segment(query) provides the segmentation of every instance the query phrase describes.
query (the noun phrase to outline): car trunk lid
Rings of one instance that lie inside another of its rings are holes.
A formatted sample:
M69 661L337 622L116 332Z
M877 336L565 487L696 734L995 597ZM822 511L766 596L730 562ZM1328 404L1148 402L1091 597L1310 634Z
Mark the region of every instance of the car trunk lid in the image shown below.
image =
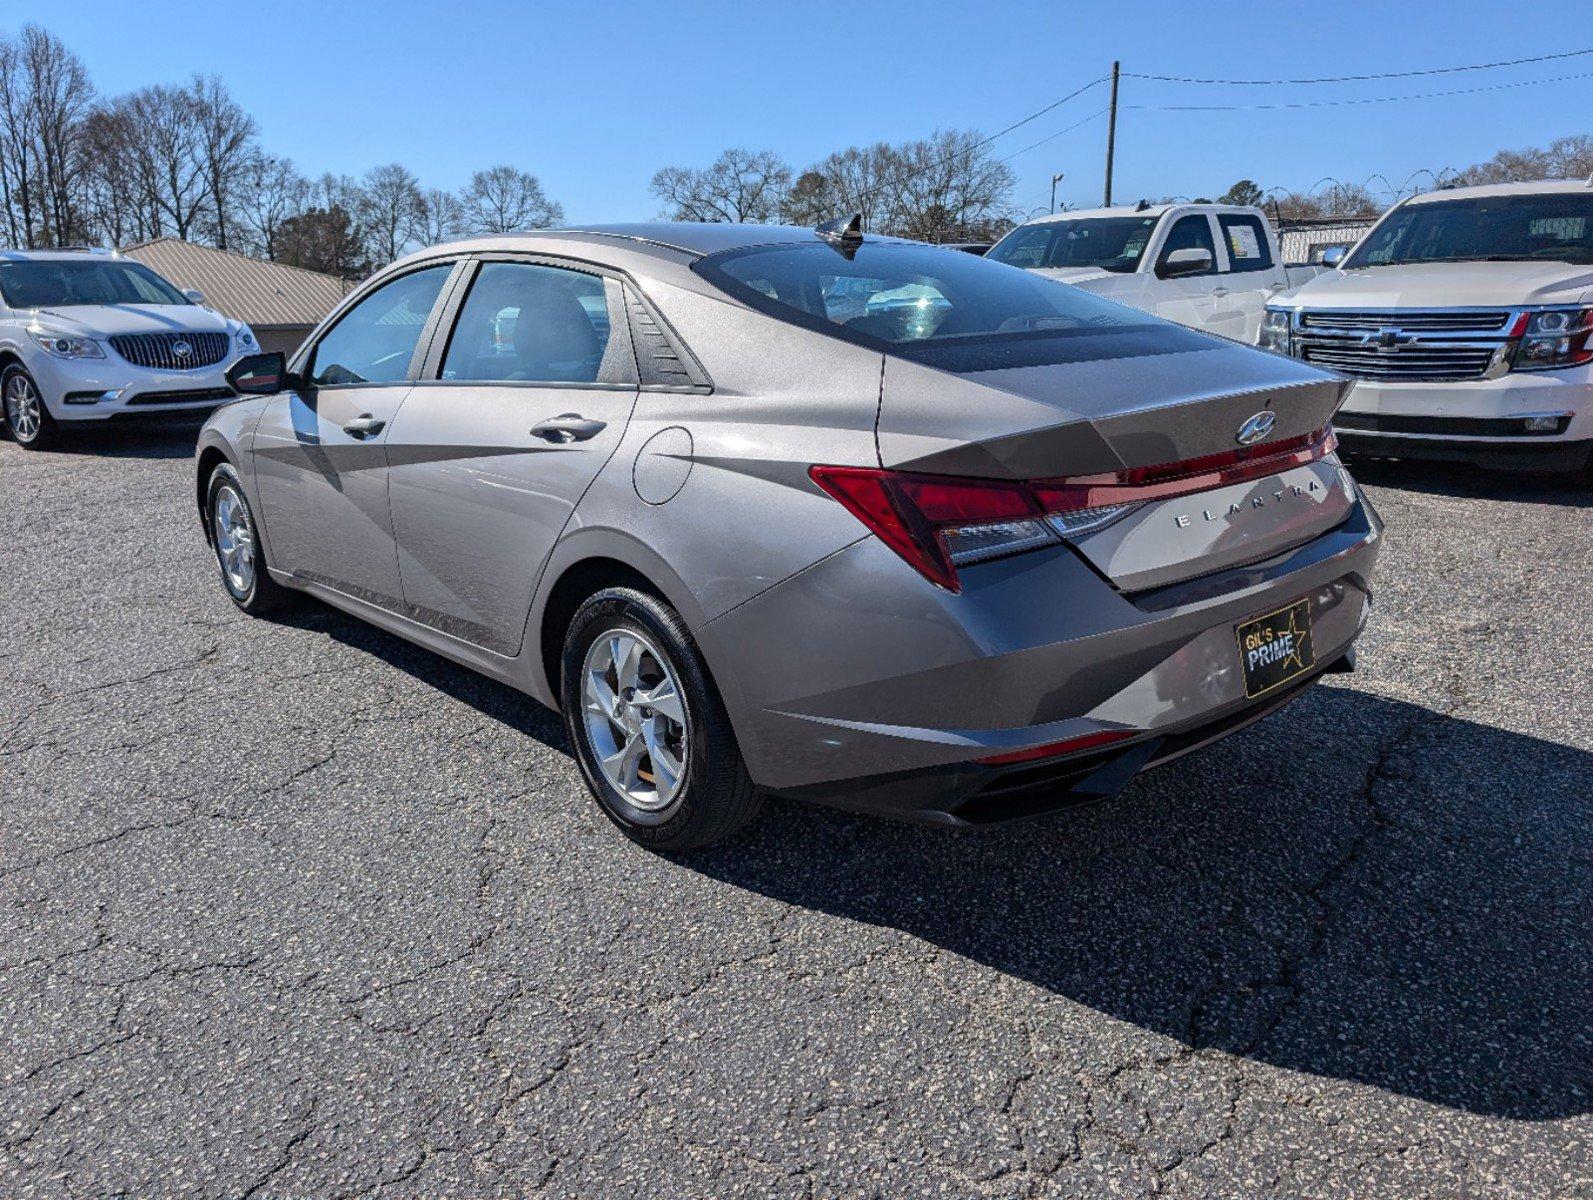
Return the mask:
M917 362L887 356L878 426L881 466L893 470L1029 481L1058 481L1074 508L1098 509L1120 495L1129 506L1104 523L1057 521L1064 537L1103 574L1127 592L1156 587L1281 553L1339 524L1353 507L1352 486L1334 458L1302 453L1271 457L1279 446L1302 450L1328 425L1349 385L1339 378L1287 359L1190 331L1158 324L1109 330L1057 344L936 348ZM1248 446L1239 441L1246 423L1265 431ZM1068 487L1092 489L1082 501Z

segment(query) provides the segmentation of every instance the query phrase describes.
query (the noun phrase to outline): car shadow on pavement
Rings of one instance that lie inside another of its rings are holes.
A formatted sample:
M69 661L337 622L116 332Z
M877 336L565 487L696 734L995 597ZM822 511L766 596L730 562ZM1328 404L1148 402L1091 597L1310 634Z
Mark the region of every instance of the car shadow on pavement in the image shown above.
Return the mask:
M901 949L914 954L913 940L938 949L951 986L989 991L989 970L1195 1048L1213 1048L1312 1075L1349 1080L1473 1113L1535 1121L1573 1116L1593 1108L1593 1035L1586 999L1593 991L1590 845L1593 753L1341 686L1320 685L1284 710L1215 745L1144 775L1112 801L969 835L771 799L746 833L720 847L678 858L680 867L794 906L906 934ZM561 719L525 695L318 603L280 618L375 656L534 740L568 754ZM587 803L572 762L569 787Z
M147 425L121 424L86 430L70 430L63 434L49 450L40 453L90 456L110 458L175 459L193 457L202 420Z
M775 803L742 839L686 860L691 869L787 903L902 932L943 951L1194 1048L1213 1048L1296 1071L1353 1081L1478 1114L1539 1121L1589 1110L1593 938L1589 921L1588 798L1593 792L1593 754L1349 689L1319 686L1286 710L1220 744L1151 772L1114 801L989 832L957 835ZM990 987L941 955L950 987Z
M1562 474L1535 474L1492 471L1461 464L1354 457L1346 461L1356 480L1366 485L1396 488L1407 491L1461 498L1543 504L1573 508L1593 507L1593 489L1573 476Z

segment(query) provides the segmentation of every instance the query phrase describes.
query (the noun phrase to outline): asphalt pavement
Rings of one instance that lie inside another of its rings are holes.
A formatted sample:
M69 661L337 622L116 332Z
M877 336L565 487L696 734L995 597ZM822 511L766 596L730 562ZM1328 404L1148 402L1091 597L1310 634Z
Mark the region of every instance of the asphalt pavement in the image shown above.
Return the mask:
M1337 677L1232 739L1141 778L1121 798L1068 815L966 837L774 802L746 836L714 852L672 862L629 845L588 800L555 717L516 693L315 603L274 623L241 616L225 597L196 520L189 431L96 436L51 454L0 450L0 1196L1100 1197L1551 1198L1593 1196L1593 491L1462 470L1370 464L1359 473L1389 527L1357 674Z

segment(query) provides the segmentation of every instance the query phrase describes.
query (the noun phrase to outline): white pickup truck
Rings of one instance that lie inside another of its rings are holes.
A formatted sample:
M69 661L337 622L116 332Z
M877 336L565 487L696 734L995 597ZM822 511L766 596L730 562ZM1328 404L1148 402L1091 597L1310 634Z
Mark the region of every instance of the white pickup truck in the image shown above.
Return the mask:
M986 254L988 258L1022 267L1173 321L1250 344L1256 342L1267 303L1275 293L1303 284L1325 269L1317 266L1284 266L1273 230L1260 208L1206 203L1150 205L1142 202L1137 206L1073 211L1042 217L1013 229Z
M1357 380L1333 423L1346 450L1364 455L1466 461L1489 467L1581 472L1593 483L1593 180L1508 184L1446 190L1414 197L1391 209L1332 271L1273 299L1261 337L1262 346L1342 373Z

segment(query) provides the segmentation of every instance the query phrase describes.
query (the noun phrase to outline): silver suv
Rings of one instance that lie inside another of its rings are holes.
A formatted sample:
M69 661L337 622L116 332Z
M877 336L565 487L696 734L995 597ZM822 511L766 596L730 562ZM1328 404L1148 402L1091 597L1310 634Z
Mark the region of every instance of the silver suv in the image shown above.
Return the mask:
M667 851L702 845L734 832L768 791L948 826L981 826L1112 794L1138 771L1208 743L1279 707L1325 671L1346 668L1367 612L1381 525L1336 457L1329 423L1347 384L1300 362L1180 327L1012 267L959 252L839 229L672 224L497 236L430 249L390 266L349 298L286 363L280 354L246 358L230 374L244 400L218 409L199 437L195 496L229 596L253 613L305 592L562 709L576 761L606 814L634 840Z
M202 415L232 397L224 372L236 359L259 348L250 328L201 306L200 292L182 292L144 265L102 250L82 251L0 251L0 389L6 427L17 441L27 448L46 448L65 428L193 414Z

